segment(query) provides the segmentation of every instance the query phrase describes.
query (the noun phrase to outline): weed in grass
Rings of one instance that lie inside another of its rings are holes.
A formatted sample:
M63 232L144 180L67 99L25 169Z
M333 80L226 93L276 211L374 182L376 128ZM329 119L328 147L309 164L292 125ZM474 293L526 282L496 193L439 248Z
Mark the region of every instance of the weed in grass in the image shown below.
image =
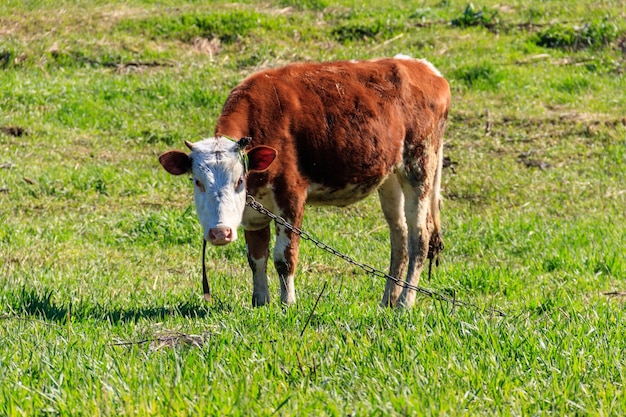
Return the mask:
M285 7L294 7L302 10L311 9L309 10L321 11L328 7L331 4L325 0L280 0L278 5Z
M183 138L179 133L175 132L168 133L158 132L153 132L149 130L144 130L139 133L139 141L149 144L163 144L169 146L174 146L175 144L179 144L183 142Z
M186 42L190 42L197 37L210 39L219 38L221 42L227 44L247 35L251 30L255 29L264 23L268 19L261 14L250 10L237 10L233 11L219 11L204 14L185 14L173 17L162 16L151 18L127 20L118 24L118 30L125 31L138 32L155 39L163 38L168 39L178 39Z
M531 37L532 41L537 45L549 48L555 48L575 51L587 48L600 48L608 45L620 37L623 33L612 21L606 20L588 22L576 27L560 24L556 24L540 31Z
M471 89L482 90L497 90L501 82L504 80L505 76L503 72L499 70L490 62L483 62L483 63L466 67L462 67L456 70L452 75L453 78L462 81L465 85Z
M462 28L478 26L492 29L498 25L499 21L497 16L498 12L496 11L489 13L485 7L477 11L472 3L469 3L466 7L462 15L452 20L451 25Z
M569 94L580 94L586 92L590 87L590 82L588 78L581 76L570 76L555 83L555 87L558 91Z
M332 29L331 34L338 42L343 43L375 39L383 39L391 38L401 30L401 26L397 23L391 22L382 18L373 18L366 22L362 19L356 19L356 21L350 21L338 25Z

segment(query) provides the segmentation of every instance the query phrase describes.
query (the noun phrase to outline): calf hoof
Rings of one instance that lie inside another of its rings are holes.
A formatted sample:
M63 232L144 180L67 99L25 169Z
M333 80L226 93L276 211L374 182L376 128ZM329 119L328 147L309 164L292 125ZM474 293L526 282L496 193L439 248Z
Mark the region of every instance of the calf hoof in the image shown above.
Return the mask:
M285 306L289 306L295 304L296 300L295 293L291 294L290 294L285 297L281 296L281 303Z
M384 293L381 301L380 306L386 308L395 308L402 292L402 287L395 282L388 279L386 285Z
M395 309L400 310L407 310L412 308L414 304L414 302L398 302L394 307Z
M393 300L390 298L386 296L384 296L380 303L380 307L385 308L392 308L396 306L397 301Z
M269 303L270 299L269 294L253 294L252 299L252 306L255 307L259 307Z
M397 309L409 309L413 307L415 303L416 293L412 290L407 290L402 293L398 298L397 302L394 307Z

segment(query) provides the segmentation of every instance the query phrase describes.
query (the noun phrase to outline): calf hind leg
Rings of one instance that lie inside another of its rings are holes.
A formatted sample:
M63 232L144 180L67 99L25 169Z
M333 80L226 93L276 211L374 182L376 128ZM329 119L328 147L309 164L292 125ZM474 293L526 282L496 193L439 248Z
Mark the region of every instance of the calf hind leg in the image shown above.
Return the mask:
M433 157L421 159L426 163L421 167L411 166L399 176L400 182L404 196L404 209L408 231L408 264L406 282L413 287L418 286L420 277L426 259L436 260L443 247L440 222L439 209L440 200L441 150L440 145L438 154L432 155ZM416 295L416 289L404 288L398 298L397 306L411 307L414 303Z
M390 243L391 249L389 275L401 280L405 272L408 258L407 243L407 229L404 211L403 212L404 198L400 184L396 175L391 175L382 185L378 191L381 207L390 230ZM399 296L402 290L401 286L391 279L387 279L385 289L381 303L382 307L392 307L396 305Z
M428 226L429 204L429 195L424 196L420 196L413 186L405 182L403 186L405 201L404 208L408 231L408 265L406 277L406 282L409 286L414 287L418 286L421 273L429 251L431 233ZM397 307L410 307L415 303L416 291L413 289L404 287L398 297L397 302Z

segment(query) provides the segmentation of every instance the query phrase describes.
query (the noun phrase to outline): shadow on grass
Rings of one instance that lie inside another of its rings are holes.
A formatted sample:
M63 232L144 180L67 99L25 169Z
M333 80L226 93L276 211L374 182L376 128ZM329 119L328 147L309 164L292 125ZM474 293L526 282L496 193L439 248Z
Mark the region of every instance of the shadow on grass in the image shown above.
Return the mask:
M130 322L136 322L142 319L153 319L160 320L170 317L203 318L213 314L231 310L232 306L217 300L209 306L189 301L174 300L171 305L157 306L143 306L133 307L105 306L82 301L76 304L54 302L52 289L43 292L23 287L13 292L5 293L8 308L21 318L30 317L41 320L66 323L70 312L72 322L92 320L103 320L115 324Z

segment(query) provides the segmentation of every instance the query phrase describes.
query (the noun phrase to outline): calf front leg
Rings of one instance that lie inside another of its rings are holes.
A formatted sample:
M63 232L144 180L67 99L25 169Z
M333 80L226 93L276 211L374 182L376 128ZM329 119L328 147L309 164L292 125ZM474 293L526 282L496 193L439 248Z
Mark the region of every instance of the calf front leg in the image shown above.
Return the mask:
M299 243L299 236L280 225L276 225L276 245L274 249L274 262L278 275L281 291L281 303L288 305L295 303L296 299L295 293L294 278L298 259Z
M248 261L253 273L253 285L252 306L261 306L269 302L270 298L268 286L267 268L267 264L269 256L270 229L269 225L264 228L256 231L245 231L245 235Z

